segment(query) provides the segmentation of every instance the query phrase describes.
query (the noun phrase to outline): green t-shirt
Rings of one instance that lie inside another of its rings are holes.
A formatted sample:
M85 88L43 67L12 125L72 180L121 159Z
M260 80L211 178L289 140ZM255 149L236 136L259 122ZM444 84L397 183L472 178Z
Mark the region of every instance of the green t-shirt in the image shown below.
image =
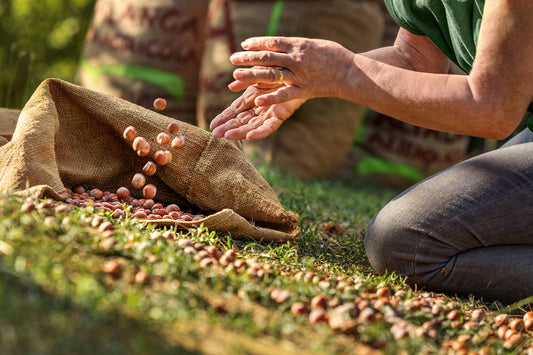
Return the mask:
M391 15L400 26L415 34L428 36L443 53L467 73L471 70L476 51L476 47L484 4L484 0L384 0Z

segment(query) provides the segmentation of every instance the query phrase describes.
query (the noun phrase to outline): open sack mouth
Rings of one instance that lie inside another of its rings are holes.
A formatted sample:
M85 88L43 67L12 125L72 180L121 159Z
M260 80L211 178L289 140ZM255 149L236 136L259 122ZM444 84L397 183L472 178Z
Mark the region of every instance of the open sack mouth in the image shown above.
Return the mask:
M216 139L208 132L198 127L109 95L100 93L57 79L46 79L36 90L19 115L13 139L0 147L0 192L10 191L15 185L25 189L15 193L73 203L81 207L93 207L95 213L110 212L113 218L134 217L151 224L188 229L202 225L211 231L230 233L233 237L272 241L287 241L296 238L300 231L297 215L284 209L273 189L247 159L245 154L235 142L224 139ZM179 124L179 128L172 127L172 123ZM172 143L175 138L180 138L178 142Z

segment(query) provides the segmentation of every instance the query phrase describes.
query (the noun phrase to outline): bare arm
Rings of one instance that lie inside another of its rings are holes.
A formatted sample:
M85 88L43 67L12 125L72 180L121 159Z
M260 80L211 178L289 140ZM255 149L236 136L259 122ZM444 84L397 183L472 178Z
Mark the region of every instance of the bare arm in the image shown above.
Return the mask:
M379 48L361 54L361 55L375 60L379 62L400 68L421 72L448 74L450 67L450 61L428 37L416 35L402 28L400 28L393 46Z
M533 22L529 20L533 15L533 2L524 0L494 0L486 2L478 42L476 58L470 75L448 75L449 62L437 48L425 37L412 34L405 30L400 30L395 46L355 55L339 45L327 41L284 38L257 38L245 41L244 46L248 51L235 54L231 61L237 65L250 65L271 67L235 70L236 81L229 86L233 90L241 90L252 85L256 87L266 84L270 85L268 90L261 92L249 92L249 97L240 105L251 115L244 125L237 127L238 134L232 135L224 126L231 114L213 120L215 129L221 127L215 136L229 132L228 138L261 138L276 129L288 116L272 114L272 108L286 108L287 104L322 96L335 96L362 104L370 108L409 123L437 130L497 139L505 138L517 127L533 95L533 36ZM284 83L280 86L273 66L284 68Z

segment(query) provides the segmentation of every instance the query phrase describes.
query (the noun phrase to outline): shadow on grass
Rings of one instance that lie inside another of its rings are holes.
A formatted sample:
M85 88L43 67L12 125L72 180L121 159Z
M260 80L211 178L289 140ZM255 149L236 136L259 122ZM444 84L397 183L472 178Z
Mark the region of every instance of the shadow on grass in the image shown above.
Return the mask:
M181 347L169 344L153 324L126 317L114 312L105 313L75 304L72 300L49 293L37 285L33 281L16 277L4 271L0 271L0 354L197 354Z

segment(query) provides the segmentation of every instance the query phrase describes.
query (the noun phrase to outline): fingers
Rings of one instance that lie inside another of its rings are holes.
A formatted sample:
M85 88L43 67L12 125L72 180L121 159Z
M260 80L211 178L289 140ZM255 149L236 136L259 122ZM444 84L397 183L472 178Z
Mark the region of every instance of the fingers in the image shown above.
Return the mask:
M289 84L293 82L294 76L290 70L282 68L242 68L234 70L233 77L238 81L248 83L285 83Z
M236 134L240 130L235 130L247 125L251 121L255 115L253 109L249 109L249 110L242 112L231 118L223 122L222 121L215 123L214 128L212 134L215 138L219 138L224 137L229 138L227 131L234 131ZM235 138L232 137L231 139L242 139L246 136L246 132L243 131L242 136L237 136L234 134Z
M230 56L230 60L234 65L245 66L257 66L280 67L288 67L291 61L289 55L272 51L250 51L248 52L239 52L235 53Z
M266 114L266 112L262 112L262 114L254 117L246 124L230 129L225 133L224 137L228 139L253 139L255 140L265 138L279 128L283 121L276 117L272 117Z
M252 86L257 89L265 91L268 90L272 91L276 90L285 85L284 83L280 83L280 78L270 83L264 82L257 83L252 81L244 81L236 80L227 85L231 91L238 92ZM255 96L260 95L256 91ZM282 81L285 82L285 80ZM275 69L278 70L280 69Z
M244 90L253 84L252 82L234 81L229 84L228 83L228 87L231 91L235 92L238 92Z
M303 91L302 89L296 86L285 86L273 92L259 96L255 98L255 105L264 107L289 101L295 99L302 99L305 97L302 97Z
M223 130L217 130L216 128L224 124L230 120L234 118L241 113L255 106L254 99L259 95L259 91L255 87L250 87L227 108L213 119L210 124L210 128L212 131L214 136L218 138L222 137L223 133L220 135Z
M216 132L213 130L213 135L218 138L223 137L229 139L245 139L248 132L249 132L262 124L263 119L262 117L258 117L253 109L251 109L240 114L234 118L228 121L224 124L216 128Z
M271 109L262 107L256 107L243 112L221 124L214 129L212 133L214 137L219 138L223 137L229 139L235 140L240 139L262 139L269 135L279 128L283 121L283 120L276 116Z
M217 138L220 138L224 136L224 130L223 125L227 122L231 120L237 116L237 112L234 108L230 106L212 120L210 124L210 128L212 131L212 135Z
M263 139L278 129L282 125L283 121L277 118L273 117L266 120L258 127L249 131L245 137L246 139L255 140Z
M283 85L292 84L294 75L288 69L274 68L263 68L259 69L254 67L250 69L236 69L233 76L236 80L229 84L228 87L231 91L237 92L241 91L253 85L263 88L269 88L274 89Z
M257 93L254 93L255 98L250 98L255 105L263 107L281 103L289 101L295 99L306 99L303 95L303 90L296 86L291 85L289 86L281 86L270 93L258 96ZM229 84L229 88L234 91L240 91L250 87L252 85L267 85L262 83L257 84L253 81L247 82L239 81L235 81ZM242 110L238 110L234 112L232 117L236 115L236 114ZM223 113L218 116L223 115L228 109L226 109Z
M254 37L247 39L241 43L242 48L246 50L251 50L255 51L262 50L267 50L279 52L288 52L293 45L294 39L286 37L277 37L266 36L262 37Z
M254 129L251 125L247 124L247 125L240 126L234 129L229 130L225 133L224 137L227 139L237 140L246 139L247 133Z

